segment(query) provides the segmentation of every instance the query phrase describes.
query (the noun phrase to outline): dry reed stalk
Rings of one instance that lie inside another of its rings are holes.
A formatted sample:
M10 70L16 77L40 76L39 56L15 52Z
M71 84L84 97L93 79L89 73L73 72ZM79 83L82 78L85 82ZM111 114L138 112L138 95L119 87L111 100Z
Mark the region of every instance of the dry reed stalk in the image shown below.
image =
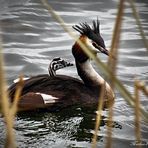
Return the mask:
M101 89L101 93L99 98L98 101L99 99L98 105L96 117L95 129L93 135L92 144L92 148L96 148L98 133L98 129L100 125L102 111L103 105L103 101L105 89L105 82L104 80L104 85L102 85Z
M20 77L20 81L18 83L15 95L14 102L10 105L8 97L7 89L7 85L5 79L5 73L3 69L4 65L3 60L2 45L2 41L0 37L0 104L2 108L2 112L4 116L6 129L6 137L5 148L16 148L15 137L13 129L14 123L14 118L17 111L17 106L18 100L19 100L23 85L22 86L23 81L22 77Z
M141 36L145 46L148 52L148 43L144 32L142 28L141 21L140 23L140 18L138 12L136 10L136 6L135 8L134 1L132 0L128 0L128 2L129 2L132 9L133 15L135 17L136 23L137 25Z
M17 112L17 108L18 102L20 98L20 97L23 87L24 84L23 75L20 75L19 80L19 82L17 84L14 98L13 101L14 99L12 106L11 104L10 113L12 115L10 115L12 118L12 120L15 116Z
M117 16L113 32L113 35L112 39L110 53L112 54L109 56L108 63L109 68L108 66L108 68L112 71L113 75L116 75L116 68L118 56L118 50L120 39L121 26L122 22L122 18L124 11L124 0L120 0L120 2L118 8ZM108 118L107 135L107 139L106 148L111 148L112 146L112 124L113 112L113 108L114 102L113 104L109 109ZM113 76L110 80L110 84L112 89L114 90L114 80ZM112 58L113 57L115 58Z
M136 143L137 148L141 148L140 142L141 144L141 139L140 124L140 120L141 122L140 117L140 112L139 108L140 104L139 92L139 88L138 85L139 81L135 80L134 89L135 87L135 129Z
M141 140L141 133L140 128L141 130L140 125L140 120L141 122L140 113L139 107L140 105L140 100L139 93L140 89L147 97L148 95L148 89L145 85L144 82L141 82L137 80L135 80L135 86L134 84L135 88L135 105L136 103L135 108L135 130L136 140L137 148L141 148L141 144L140 146Z
M80 45L87 55L96 62L97 66L104 72L105 76L106 76L110 79L113 78L114 80L115 87L116 87L123 97L128 104L133 107L135 106L134 99L133 97L127 89L122 85L121 81L118 80L116 76L114 76L112 72L108 67L109 66L105 66L107 65L105 64L95 55L79 40L78 41L79 45ZM55 18L67 33L75 40L77 40L77 37L76 36L71 30L67 28L64 22L61 17L56 14L56 13L48 3L47 0L41 0L42 3L53 17L54 18ZM142 115L142 116L147 123L148 121L148 113L144 110L142 106L140 106L140 111Z
M0 47L1 45L0 50L0 99L1 103L0 101L2 108L2 112L4 116L6 128L6 142L5 147L8 148L14 148L16 147L14 135L13 130L13 125L11 119L9 117L9 109L10 105L8 99L7 89L5 79L5 74L3 68L4 64L3 61L2 46L2 41L0 37Z
M24 80L23 82L23 76L20 76L19 78L19 82L17 84L14 98L13 101L14 99L13 103L12 103L10 108L9 109L9 116L8 114L9 118L9 122L10 122L12 129L14 126L14 119L17 112L17 108L18 102L22 91L23 85ZM13 148L11 145L11 143L9 141L10 136L8 136L7 138L6 136L6 148L8 148L12 147ZM13 141L15 142L15 134L12 134L14 135L10 135L13 136ZM14 146L14 148L16 147L16 143Z
M137 85L138 89L142 91L147 97L148 95L148 86L145 86L145 83L141 81L137 81Z

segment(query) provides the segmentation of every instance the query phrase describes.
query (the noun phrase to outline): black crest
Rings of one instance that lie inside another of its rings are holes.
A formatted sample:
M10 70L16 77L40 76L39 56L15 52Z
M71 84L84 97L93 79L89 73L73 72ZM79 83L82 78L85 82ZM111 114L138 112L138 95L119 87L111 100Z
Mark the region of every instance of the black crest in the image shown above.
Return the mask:
M90 26L85 22L86 23L80 23L80 25L76 25L72 27L82 35L84 35L91 39L92 40L97 44L102 47L105 48L104 40L103 39L100 34L100 23L98 19L97 20L92 22L92 24L94 25Z
M84 23L80 23L80 25L76 25L72 27L82 35L85 35L89 37L91 33L96 33L94 34L100 35L100 27L99 29L100 23L98 19L95 21L93 19L93 24L91 28L86 22Z

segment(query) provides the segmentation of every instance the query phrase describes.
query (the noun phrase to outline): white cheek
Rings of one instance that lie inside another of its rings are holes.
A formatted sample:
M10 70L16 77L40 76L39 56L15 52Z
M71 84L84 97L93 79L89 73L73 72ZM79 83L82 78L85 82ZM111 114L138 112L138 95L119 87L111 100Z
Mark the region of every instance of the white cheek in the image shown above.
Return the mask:
M54 96L41 93L35 93L41 95L43 99L44 103L44 104L55 103L58 98L54 97Z
M93 51L98 52L98 49L96 48L92 45L92 42L88 37L86 42L87 46L87 47Z

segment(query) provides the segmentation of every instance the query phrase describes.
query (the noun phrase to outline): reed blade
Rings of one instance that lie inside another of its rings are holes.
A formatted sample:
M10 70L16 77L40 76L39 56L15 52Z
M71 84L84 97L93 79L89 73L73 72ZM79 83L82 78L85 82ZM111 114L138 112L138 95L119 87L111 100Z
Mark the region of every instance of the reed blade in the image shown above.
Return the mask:
M92 141L92 148L96 148L97 144L98 130L98 129L100 125L102 112L103 106L103 100L105 92L105 82L104 80L104 85L102 85L101 92L100 96L98 100L99 100L98 105L97 111L96 118L95 128Z
M110 52L108 62L108 67L112 72L115 77L116 74L116 66L118 62L117 59L118 61L118 51L120 40L121 29L123 13L124 13L124 0L120 0L119 4L118 9L117 15L114 28L113 33L112 39ZM112 125L111 127L113 120L112 122L113 114L113 106L109 108L108 117L107 135L107 137L106 148L111 148L112 146ZM114 81L113 76L110 80L110 85L113 90L114 90Z
M7 90L7 86L5 77L5 73L3 67L4 67L2 45L2 39L0 35L0 105L2 109L2 114L4 115L6 130L6 138L5 147L8 148L16 148L15 137L13 129L13 120L10 115L10 104L8 98Z
M129 3L131 7L133 14L134 18L135 16L136 23L138 27L140 34L142 38L142 40L146 48L146 49L148 53L148 41L146 37L143 29L140 21L140 17L136 9L134 2L134 0L128 0Z

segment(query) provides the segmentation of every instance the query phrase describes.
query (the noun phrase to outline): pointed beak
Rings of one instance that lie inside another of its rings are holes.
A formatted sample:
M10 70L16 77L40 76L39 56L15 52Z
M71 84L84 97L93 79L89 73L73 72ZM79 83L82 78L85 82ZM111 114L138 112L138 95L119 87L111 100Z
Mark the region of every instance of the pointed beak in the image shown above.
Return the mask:
M96 53L103 53L109 56L109 51L106 49L98 45L94 42L93 41L93 46L94 46L96 50L95 49Z
M100 46L98 46L98 48L100 52L105 54L109 56L109 51L106 49Z

